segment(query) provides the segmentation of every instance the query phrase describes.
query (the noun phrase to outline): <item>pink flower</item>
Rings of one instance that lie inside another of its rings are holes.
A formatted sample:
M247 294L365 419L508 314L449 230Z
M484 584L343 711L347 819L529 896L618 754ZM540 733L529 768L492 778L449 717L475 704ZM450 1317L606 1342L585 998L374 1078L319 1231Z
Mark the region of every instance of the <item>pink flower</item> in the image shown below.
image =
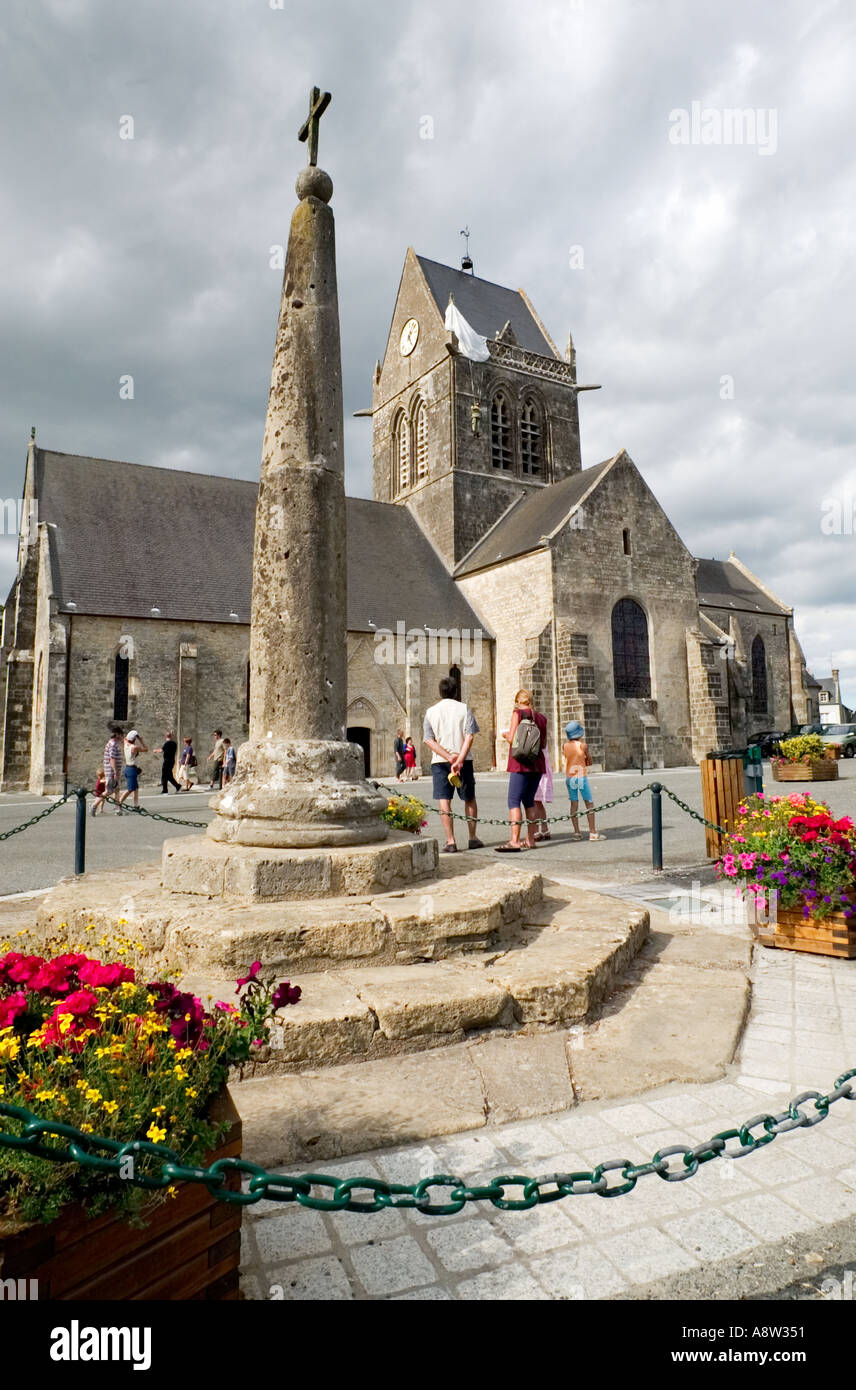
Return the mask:
M740 866L746 871L751 870L754 866L757 856L755 852L748 852L739 854Z
M261 962L257 960L253 962L247 975L237 980L237 988L235 994L239 993L242 988L250 982L255 980L261 968Z

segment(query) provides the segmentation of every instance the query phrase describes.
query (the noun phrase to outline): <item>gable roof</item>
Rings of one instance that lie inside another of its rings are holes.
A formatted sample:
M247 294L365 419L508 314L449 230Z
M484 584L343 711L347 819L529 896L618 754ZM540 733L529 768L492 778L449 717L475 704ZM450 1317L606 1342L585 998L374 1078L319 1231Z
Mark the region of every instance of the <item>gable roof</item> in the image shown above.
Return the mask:
M603 477L617 455L591 468L584 469L558 482L524 494L505 511L498 521L461 561L455 572L457 578L530 552L541 547L545 537L553 535Z
M149 618L155 605L163 619L210 622L249 621L257 482L64 454L36 448L35 481L39 521L49 523L54 588L61 610L90 615ZM393 630L401 619L410 627L480 628L479 621L412 515L405 507L347 498L348 630L371 632L371 624Z
M523 294L418 255L417 259L440 314L444 318L450 292L460 312L476 332L487 338L494 338L509 322L520 347L555 359L556 353Z
M777 601L758 584L753 581L743 567L728 560L699 559L696 577L697 592L700 604L714 607L787 616L791 610Z

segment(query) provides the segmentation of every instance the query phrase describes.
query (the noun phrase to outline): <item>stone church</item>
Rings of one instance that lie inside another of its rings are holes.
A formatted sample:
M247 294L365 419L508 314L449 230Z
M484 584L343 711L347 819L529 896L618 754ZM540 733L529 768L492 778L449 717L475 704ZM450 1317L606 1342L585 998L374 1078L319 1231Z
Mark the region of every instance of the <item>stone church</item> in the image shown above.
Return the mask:
M686 764L717 747L742 746L752 733L817 719L816 694L794 629L793 612L733 555L726 560L693 558L624 448L595 467L581 468L578 396L589 387L578 383L573 343L562 356L527 296L407 251L384 358L374 368L371 416L375 500L348 499L348 736L364 748L367 772L389 777L397 729L412 733L420 754L423 712L437 697L437 680L451 672L479 721L476 768L505 767L505 730L517 687L528 686L548 719L550 751L555 764L560 730L571 717L583 721L596 763L608 768ZM248 731L248 659L255 482L63 454L40 447L32 437L27 457L17 574L4 610L0 671L0 787L46 793L93 780L110 721L137 728L152 749L170 728L192 737L202 764L216 726L240 744ZM486 342L475 358L446 323L450 299L465 326ZM112 541L104 541L103 517L111 517Z

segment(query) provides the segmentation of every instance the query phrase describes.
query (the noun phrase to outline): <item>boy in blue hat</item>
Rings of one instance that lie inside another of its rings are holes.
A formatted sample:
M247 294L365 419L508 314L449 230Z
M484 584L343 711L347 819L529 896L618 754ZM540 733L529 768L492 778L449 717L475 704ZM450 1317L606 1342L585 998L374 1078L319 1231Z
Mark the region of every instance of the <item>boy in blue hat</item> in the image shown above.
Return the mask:
M580 841L583 837L579 829L578 811L579 799L582 798L585 803L589 829L589 841L604 841L606 836L597 832L593 807L594 803L587 770L593 761L584 736L584 727L577 721L571 721L565 726L566 740L563 746L563 753L567 788L571 806L571 818L574 830L574 839Z

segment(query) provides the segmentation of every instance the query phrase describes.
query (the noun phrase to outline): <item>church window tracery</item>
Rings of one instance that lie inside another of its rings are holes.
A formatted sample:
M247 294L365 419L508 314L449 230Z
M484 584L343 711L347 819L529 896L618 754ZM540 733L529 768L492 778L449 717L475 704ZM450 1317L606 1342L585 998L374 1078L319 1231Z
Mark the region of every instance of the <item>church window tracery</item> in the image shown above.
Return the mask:
M409 423L405 414L401 412L397 419L394 431L393 442L393 495L397 496L408 488L410 484L410 436Z
M418 480L426 477L428 473L427 411L424 401L420 399L416 406L413 419L415 446L416 478Z
M647 617L642 607L632 598L622 598L614 607L612 613L612 634L614 691L616 698L651 698L651 687L648 630Z
M528 399L523 402L520 426L521 464L522 473L531 476L538 476L542 470L541 437L540 415L534 401Z
M511 423L511 414L508 401L504 393L500 391L494 396L491 406L491 455L493 467L505 471L511 471L513 461Z
M768 705L768 692L765 644L761 636L757 634L752 643L751 653L753 713L766 713Z

